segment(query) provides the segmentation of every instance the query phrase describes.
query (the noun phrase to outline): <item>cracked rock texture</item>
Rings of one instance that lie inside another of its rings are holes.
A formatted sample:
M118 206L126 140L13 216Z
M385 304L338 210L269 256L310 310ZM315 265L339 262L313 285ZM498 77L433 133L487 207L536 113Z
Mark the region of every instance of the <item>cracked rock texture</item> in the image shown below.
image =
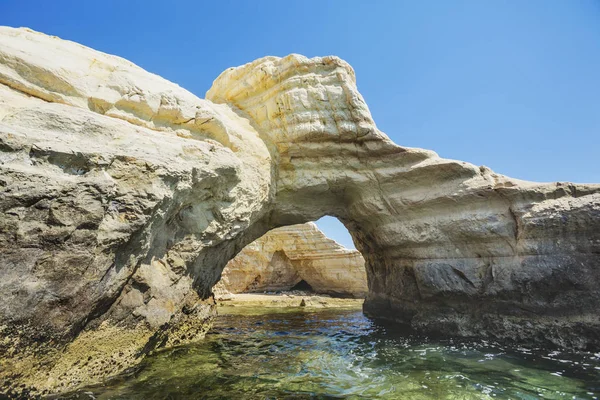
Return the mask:
M229 293L244 293L289 290L303 280L310 285L314 292L336 296L364 298L367 291L367 282L364 261L359 251L344 248L321 232L314 223L308 223L276 228L248 245L228 263L222 273L221 279L213 289L214 295L225 296Z
M203 99L125 60L31 30L0 27L0 355L0 393L16 395L56 393L103 380L136 364L153 349L200 340L214 315L213 287L225 266L244 246L274 228L316 220L325 214L335 216L346 225L365 261L369 286L364 309L371 315L406 323L419 332L581 348L600 349L600 185L523 182L465 162L443 159L431 151L397 146L378 130L357 88L352 68L338 57L266 57L221 73Z

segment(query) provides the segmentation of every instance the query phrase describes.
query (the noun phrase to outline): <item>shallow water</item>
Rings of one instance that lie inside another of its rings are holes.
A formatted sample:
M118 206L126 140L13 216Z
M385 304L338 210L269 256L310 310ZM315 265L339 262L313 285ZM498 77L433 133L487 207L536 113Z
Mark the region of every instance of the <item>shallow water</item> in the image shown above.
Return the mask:
M202 343L159 353L147 358L137 373L116 379L104 386L81 390L69 398L126 399L426 399L593 399L600 397L600 354L534 350L482 342L467 342L430 340L407 337L394 327L379 324L367 318L359 310L286 311L253 309L220 316L214 328Z

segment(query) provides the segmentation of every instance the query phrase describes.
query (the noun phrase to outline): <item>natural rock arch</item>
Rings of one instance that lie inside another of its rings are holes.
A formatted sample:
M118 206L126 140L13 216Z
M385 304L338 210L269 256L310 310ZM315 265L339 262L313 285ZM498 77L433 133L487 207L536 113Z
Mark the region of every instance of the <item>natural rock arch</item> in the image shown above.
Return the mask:
M276 149L276 190L270 222L279 225L302 222L327 214L335 216L345 224L366 260L370 290L364 308L372 315L393 318L424 331L462 336L486 336L498 339L539 340L570 346L597 346L600 322L591 317L599 301L596 286L600 277L598 247L600 232L599 185L575 185L567 183L538 184L512 179L464 162L442 159L430 151L397 146L377 129L363 100L356 88L353 70L344 62L334 57L310 59L293 55L282 59L269 57L223 72L206 95L212 102L232 104L253 120L257 130L263 133Z
M22 384L37 391L55 391L99 380L138 362L151 349L194 341L202 337L212 315L210 292L223 267L240 249L272 228L315 220L326 214L339 218L349 230L367 263L369 293L365 306L369 314L399 320L420 331L527 341L549 341L562 346L599 347L597 308L600 303L600 185L540 184L515 180L464 162L441 159L434 152L397 146L378 130L358 90L351 67L339 58L266 57L240 67L228 69L216 79L205 100L123 59L25 29L0 28L0 177L2 217L0 233L1 304L0 309L0 353L7 355L0 373L3 391Z

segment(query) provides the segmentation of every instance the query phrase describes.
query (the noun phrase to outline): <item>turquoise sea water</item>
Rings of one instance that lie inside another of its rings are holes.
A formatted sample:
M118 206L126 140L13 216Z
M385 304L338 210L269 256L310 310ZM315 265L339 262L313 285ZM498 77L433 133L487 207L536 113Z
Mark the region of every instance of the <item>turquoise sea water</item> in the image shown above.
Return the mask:
M161 352L147 358L139 370L134 373L120 377L102 386L87 388L73 394L68 398L123 399L528 399L600 399L600 354L541 350L505 346L486 342L443 341L409 337L392 325L383 325L366 318L360 310L326 310L316 311L260 309L246 309L219 317L214 328L202 343Z

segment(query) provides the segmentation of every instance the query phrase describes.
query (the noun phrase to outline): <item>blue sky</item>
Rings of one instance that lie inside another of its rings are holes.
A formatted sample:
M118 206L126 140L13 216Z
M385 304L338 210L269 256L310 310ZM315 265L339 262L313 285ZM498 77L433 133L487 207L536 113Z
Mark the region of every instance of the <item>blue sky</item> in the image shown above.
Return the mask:
M25 26L124 57L149 70L177 83L202 97L220 71L266 55L284 55L296 53L312 56L333 54L344 58L355 68L359 89L367 101L378 127L400 145L432 149L444 157L468 161L517 178L538 181L600 182L600 0L533 0L337 1L333 0L271 1L177 1L54 1L0 0L0 25ZM342 227L329 220L318 223L330 236L348 246L352 243Z

